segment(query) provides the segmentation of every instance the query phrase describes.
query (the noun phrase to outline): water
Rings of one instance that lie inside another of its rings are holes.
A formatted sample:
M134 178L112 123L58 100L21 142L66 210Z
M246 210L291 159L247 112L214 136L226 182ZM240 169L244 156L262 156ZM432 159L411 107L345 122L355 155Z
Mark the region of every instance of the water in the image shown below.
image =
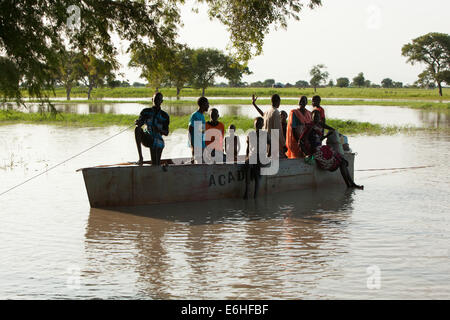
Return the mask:
M448 111L435 111L407 108L395 106L387 106L383 107L367 105L353 105L349 106L324 106L328 118L332 118L344 120L354 120L392 126L426 127L437 128L450 126L450 115ZM86 103L70 104L55 104L56 109L63 112L84 114L97 113L128 114L134 114L138 115L142 109L150 106L137 103L131 103L91 104ZM211 105L211 107L217 108L221 115L235 115L253 117L260 116L250 103L247 105ZM166 103L161 107L171 115L187 115L198 109L194 104L190 105L181 105L176 106ZM295 103L282 105L279 109L287 112L298 107ZM36 111L38 107L36 104L31 104L30 109L24 111ZM265 112L270 106L261 106L260 108ZM311 110L311 106L306 107Z
M0 298L60 298L227 299L312 299L316 298L337 299L357 298L380 299L450 299L449 235L450 227L449 173L450 135L447 130L373 137L357 136L350 139L352 150L357 151L356 170L375 168L400 168L426 165L431 167L416 170L356 171L356 182L366 185L364 191L349 191L342 187L328 188L269 196L255 201L236 199L108 210L90 209L81 173L75 169L101 164L138 160L132 131L128 131L92 150L5 194L0 197ZM123 129L118 127L102 128L64 128L40 125L16 125L0 126L0 192L39 173ZM184 136L175 133L166 139L165 157L189 155Z

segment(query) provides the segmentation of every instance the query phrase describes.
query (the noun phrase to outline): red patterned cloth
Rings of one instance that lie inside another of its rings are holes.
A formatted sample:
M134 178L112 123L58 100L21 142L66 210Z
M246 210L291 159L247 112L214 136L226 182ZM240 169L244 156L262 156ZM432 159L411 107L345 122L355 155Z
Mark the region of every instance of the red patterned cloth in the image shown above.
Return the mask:
M342 162L342 158L340 154L338 153L337 153L328 146L326 145L322 145L324 146L317 147L316 151L314 154L314 158L319 167L323 169L323 170L327 170L332 172L338 169Z

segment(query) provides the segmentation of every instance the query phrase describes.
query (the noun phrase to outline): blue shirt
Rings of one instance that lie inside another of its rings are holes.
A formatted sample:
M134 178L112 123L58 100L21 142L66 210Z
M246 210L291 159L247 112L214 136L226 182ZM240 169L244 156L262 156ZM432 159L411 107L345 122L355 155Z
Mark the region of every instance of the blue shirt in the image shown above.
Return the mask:
M153 138L153 148L164 148L165 145L162 136L161 131L168 131L169 124L170 120L169 119L169 115L165 112L159 108L159 111L154 107L150 108L146 108L141 111L140 115L139 120L145 123L146 125L144 132L149 135Z
M192 126L194 129L194 135L193 139L191 138L194 142L194 143L196 147L198 142L199 144L201 139L202 147L202 149L206 147L204 134L205 130L205 118L202 112L197 111L193 113L192 113L189 120L189 126ZM197 124L197 128L196 129L195 123L198 122ZM193 146L192 143L189 145Z

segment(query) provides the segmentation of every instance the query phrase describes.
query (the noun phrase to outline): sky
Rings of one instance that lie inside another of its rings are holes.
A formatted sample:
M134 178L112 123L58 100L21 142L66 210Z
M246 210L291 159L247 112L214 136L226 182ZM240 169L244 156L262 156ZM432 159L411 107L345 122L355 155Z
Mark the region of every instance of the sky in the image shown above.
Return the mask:
M450 33L450 0L322 0L322 6L312 10L306 9L302 12L300 21L290 20L286 29L271 30L264 40L263 53L249 61L248 65L252 74L243 77L243 81L250 83L271 78L283 83L294 83L299 80L310 80L309 70L316 64L325 64L332 80L342 77L354 78L360 71L364 73L365 78L379 84L383 78L391 78L395 81L412 84L417 79L417 75L424 69L423 65L409 65L401 54L402 46L417 37L430 32ZM192 0L187 0L181 11L184 25L179 31L178 41L194 48L209 47L225 50L229 42L229 35L225 27L220 22L209 20L205 7L201 6L198 14L192 12ZM126 67L129 57L123 54L119 58L123 66L122 71L130 82L146 82L139 78L139 70Z

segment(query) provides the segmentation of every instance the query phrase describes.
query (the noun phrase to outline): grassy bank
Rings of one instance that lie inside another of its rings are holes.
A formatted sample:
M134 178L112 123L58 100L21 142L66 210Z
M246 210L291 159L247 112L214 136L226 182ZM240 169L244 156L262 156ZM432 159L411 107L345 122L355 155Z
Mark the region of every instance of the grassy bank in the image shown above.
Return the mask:
M279 94L283 97L297 97L304 95L311 97L316 94L323 97L336 98L361 98L384 99L405 99L428 100L446 100L450 98L450 88L443 88L443 97L439 97L437 89L430 90L426 89L404 88L394 88L390 89L380 88L319 88L316 92L311 88L233 88L211 87L206 90L206 96L214 97L249 97L253 94L260 96L268 97L275 93ZM131 87L127 88L97 88L93 89L92 94L93 99L100 99L104 97L116 98L151 97L155 91L154 88L138 88ZM186 88L181 91L181 96L190 97L198 97L202 94L200 89ZM87 97L87 88L76 87L72 89L71 98L82 97ZM159 90L167 97L176 97L176 88L163 88ZM67 97L64 88L56 88L55 95L51 92L47 93L50 98L54 96L59 97ZM22 94L27 98L27 92L23 90Z
M62 113L55 116L50 114L26 113L15 111L8 111L0 110L0 125L14 124L19 123L40 124L75 127L99 127L115 125L120 126L129 126L133 124L136 117L135 115L99 114L92 114L86 115L80 114ZM350 135L363 134L372 135L389 134L393 134L405 129L398 127L386 127L376 124L371 124L366 122L348 121L333 119L328 119L327 123L331 126L339 130L341 133ZM231 124L235 125L237 129L247 130L253 128L253 119L247 117L237 116L223 116L220 120L224 123L226 128ZM181 128L186 129L190 115L184 116L171 116L170 130L172 131Z
M412 100L406 101L372 100L332 100L322 99L322 105L327 106L347 106L360 105L383 106L394 106L428 110L450 110L450 103L446 102L444 103L438 102L416 101ZM75 100L66 101L54 100L53 104L101 104L136 103L144 104L148 105L152 104L151 100L146 101L132 100L79 100L73 99ZM211 106L218 105L246 105L251 106L251 99L235 98L237 99L209 99ZM192 100L181 100L166 100L163 104L163 106L191 106L196 105L196 102ZM282 105L297 105L297 99L282 99ZM270 99L262 98L257 101L257 105L270 105L271 103ZM37 102L37 100L30 100L30 102ZM311 102L309 99L309 105Z

